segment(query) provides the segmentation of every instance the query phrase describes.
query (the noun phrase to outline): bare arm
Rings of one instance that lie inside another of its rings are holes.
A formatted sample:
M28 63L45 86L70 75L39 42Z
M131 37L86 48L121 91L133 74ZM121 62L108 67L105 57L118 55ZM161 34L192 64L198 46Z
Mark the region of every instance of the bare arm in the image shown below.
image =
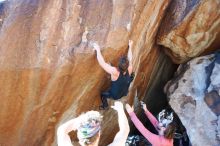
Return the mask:
M120 146L118 145L122 146L125 145L126 140L128 136L130 129L127 118L124 111L123 106L124 105L120 102L115 102L115 105L111 107L114 108L118 113L118 119L119 127L119 131L116 135L112 143L109 145L107 146Z
M95 43L94 43L91 45L95 48L93 49L96 50L97 55L97 59L100 66L108 73L112 75L118 74L117 73L117 69L116 68L111 66L110 64L106 63L101 53L99 45Z
M126 104L126 109L128 113L131 118L131 119L135 126L146 139L148 139L149 142L153 145L162 145L160 144L160 140L159 136L152 133L147 129L144 126L137 117L134 112L134 108L132 107L128 104Z
M79 124L77 118L70 120L63 124L59 126L57 132L57 136L58 146L73 146L71 142L71 140L68 134L69 132L73 130L75 131L77 128Z
M128 56L129 65L128 70L129 74L131 74L133 69L132 66L132 51L131 51L133 47L133 41L131 40L129 40L129 48L127 58Z
M150 111L146 110L145 113L148 118L155 128L156 129L157 129L158 123L157 119L154 117Z
M158 121L147 108L145 103L141 101L141 104L146 116L148 117L148 118L155 128L156 129L157 129L158 123Z
M144 127L144 126L137 117L134 112L130 112L132 113L129 113L129 115L131 118L131 119L135 126L144 137L153 145L161 145L161 140L159 136L150 132L149 130Z

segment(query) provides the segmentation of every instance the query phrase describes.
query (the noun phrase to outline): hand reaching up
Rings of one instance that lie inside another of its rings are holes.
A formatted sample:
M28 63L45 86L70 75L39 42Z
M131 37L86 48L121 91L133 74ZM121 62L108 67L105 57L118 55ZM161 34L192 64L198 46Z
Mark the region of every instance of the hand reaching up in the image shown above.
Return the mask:
M126 107L126 111L129 113L135 112L134 111L133 105L132 108L129 104L125 104L127 105L124 107Z
M142 107L144 111L148 111L147 110L146 104L142 101L140 101L141 105L141 107Z
M119 110L123 110L123 104L121 102L117 101L116 101L113 106L111 106L114 110L119 111Z

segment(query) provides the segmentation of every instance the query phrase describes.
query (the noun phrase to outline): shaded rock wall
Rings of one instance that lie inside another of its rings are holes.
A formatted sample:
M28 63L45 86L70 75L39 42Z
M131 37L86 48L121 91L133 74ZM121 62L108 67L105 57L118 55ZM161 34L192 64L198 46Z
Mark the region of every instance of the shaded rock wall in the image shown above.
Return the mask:
M220 39L219 35L220 35L220 0L173 0L170 5L168 9L165 17L162 22L158 36L157 43L166 47L165 51L172 59L176 63L182 63L187 61L199 55L205 51L219 49L220 45L218 40ZM212 45L213 42L216 45Z
M161 53L155 43L155 38L160 22L169 3L169 0L156 0L152 1L140 0L136 1L128 0L112 0L114 1L96 0L87 1L79 0L11 0L5 10L0 31L0 101L0 145L9 146L13 145L24 146L56 145L56 141L55 134L57 125L88 110L95 109L100 103L99 95L101 90L105 90L109 84L109 77L99 66L94 53L87 43L95 40L101 45L103 54L106 60L115 66L118 58L127 51L126 49L129 39L134 40L133 57L134 69L136 73L136 77L130 89L130 96L122 100L131 102L133 99L132 93L137 87L140 97L144 95L150 78L155 72L152 71L154 67L159 65L161 58ZM111 142L118 129L115 110L104 111L103 132L100 145L105 145Z
M135 113L136 113L138 117L147 128L153 132L157 133L157 132L148 119L142 109L139 100L144 101L147 105L148 109L151 111L153 115L157 116L159 112L163 109L169 107L166 95L163 91L163 88L167 82L171 79L177 67L177 66L173 64L170 58L163 53L161 52L159 58L153 67L151 75L150 75L148 80L149 80L144 96L141 96L137 89L137 98L134 99L134 105ZM130 120L131 133L136 134L140 134L138 130L134 127L132 122ZM160 50L162 51L161 47ZM169 70L169 72L166 71Z
M169 103L178 115L186 128L191 142L193 146L209 145L215 146L220 145L219 128L220 121L219 117L220 111L220 77L219 73L220 69L220 54L212 54L210 55L196 58L185 64L181 64L177 71L175 76L172 80L168 82L165 88L166 93L169 98Z

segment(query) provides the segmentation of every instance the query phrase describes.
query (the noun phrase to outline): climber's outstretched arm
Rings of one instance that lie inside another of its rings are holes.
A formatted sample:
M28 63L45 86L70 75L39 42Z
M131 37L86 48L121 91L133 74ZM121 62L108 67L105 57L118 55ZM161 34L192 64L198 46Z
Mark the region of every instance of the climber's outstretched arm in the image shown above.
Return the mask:
M97 59L101 67L108 73L112 75L118 74L117 73L117 69L109 64L105 62L105 61L101 53L99 45L95 43L92 44L92 45L94 49L95 50L96 50L97 55Z
M73 146L71 142L71 140L68 134L70 132L74 130L75 131L79 125L79 123L77 119L77 118L70 120L63 124L58 127L57 134L57 138L58 146Z
M129 40L129 46L128 53L127 58L128 56L129 65L128 70L129 74L131 74L133 69L132 64L132 56L133 58L132 54L133 42L132 40Z
M155 129L159 129L157 128L159 123L158 121L147 108L146 104L142 101L141 100L141 104L146 116L148 117L148 118L155 128Z

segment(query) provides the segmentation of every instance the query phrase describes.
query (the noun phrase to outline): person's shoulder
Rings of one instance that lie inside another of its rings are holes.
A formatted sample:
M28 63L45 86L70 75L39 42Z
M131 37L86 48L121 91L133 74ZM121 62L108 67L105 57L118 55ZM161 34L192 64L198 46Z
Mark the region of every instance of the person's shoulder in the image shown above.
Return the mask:
M168 139L163 136L159 136L161 140L162 143L165 144L169 145L173 143L173 139Z
M115 76L119 76L120 73L116 67L113 67L112 71L112 75Z
M114 69L112 71L111 75L111 79L113 79L113 81L117 80L120 74L120 73L115 66Z

